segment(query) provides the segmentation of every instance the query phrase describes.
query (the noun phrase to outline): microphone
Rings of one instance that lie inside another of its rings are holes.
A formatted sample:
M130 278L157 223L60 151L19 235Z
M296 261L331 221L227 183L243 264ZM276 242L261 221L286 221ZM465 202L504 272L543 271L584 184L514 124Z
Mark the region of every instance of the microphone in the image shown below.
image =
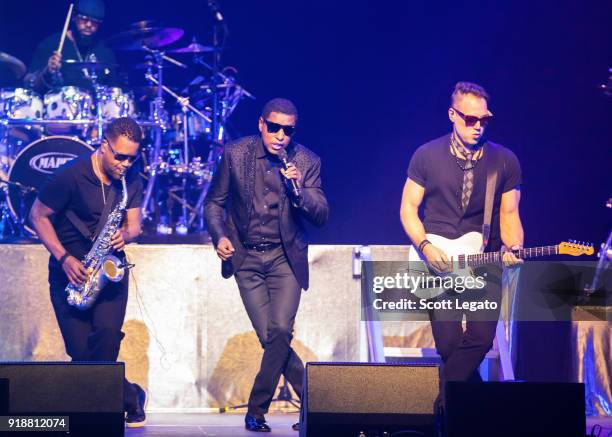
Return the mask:
M286 182L291 184L291 192L296 198L300 198L300 190L296 180L292 179L285 178ZM287 153L285 149L279 150L277 155L281 162L283 167L287 171L288 169L288 157Z

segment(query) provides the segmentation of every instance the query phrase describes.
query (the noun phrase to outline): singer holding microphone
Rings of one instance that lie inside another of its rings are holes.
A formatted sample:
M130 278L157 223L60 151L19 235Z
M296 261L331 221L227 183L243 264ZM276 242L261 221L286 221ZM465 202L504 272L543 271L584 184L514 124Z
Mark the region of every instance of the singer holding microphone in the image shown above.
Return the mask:
M266 432L272 430L264 419L282 374L301 398L304 364L290 346L302 289L308 289L308 245L303 221L308 221L317 226L324 225L328 217L328 203L322 188L320 175L321 159L310 150L293 140L298 118L297 108L289 100L278 98L270 101L264 106L258 124L260 134L239 139L226 146L219 167L214 176L204 204L207 226L218 255L222 262L222 275L226 278L234 275L246 310L264 351L259 371L250 394L245 424L247 431Z

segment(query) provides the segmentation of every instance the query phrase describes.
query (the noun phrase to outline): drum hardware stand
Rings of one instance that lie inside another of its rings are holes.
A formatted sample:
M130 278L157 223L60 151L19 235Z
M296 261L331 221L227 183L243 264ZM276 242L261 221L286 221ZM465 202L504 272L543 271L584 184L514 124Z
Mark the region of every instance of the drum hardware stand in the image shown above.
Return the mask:
M184 112L188 112L188 110L193 112L208 122L212 122L211 118L206 115L193 106L189 102L189 98L182 97L175 93L169 88L164 85L161 85L160 88L167 93L177 100L177 101L182 107ZM150 74L146 74L146 78L153 83L159 86L160 82L154 77Z
M245 97L255 100L256 97L236 82L233 77L228 76L214 67L204 61L202 56L194 56L194 63L199 64L212 72L213 90L213 109L215 106L215 101L217 101L217 112L213 111L213 122L215 118L214 114L220 114L220 121L217 123L221 131L215 134L215 129L211 129L214 134L213 137L217 142L222 142L224 138L223 127L229 116L234 110L242 98ZM229 90L230 86L236 89L231 98L229 96L225 101L221 103L222 108L219 112L219 100L217 92L217 87L221 84L225 84ZM230 104L226 103L227 100Z
M7 187L1 187L0 192L0 241L5 242L9 240L14 236L23 235L19 222L14 219L8 207L6 199L8 195L7 191Z
M200 232L204 231L205 224L203 219L204 213L204 203L210 184L212 176L211 175L203 185L201 192L188 221L188 226L191 226L195 219L199 216L200 219L198 229ZM214 167L221 155L222 146L213 141L206 164L209 167L209 171L212 173Z
M10 166L9 158L11 154L11 145L9 139L9 128L6 120L0 120L0 147L4 147L4 149L0 155L0 159L3 159L0 163L0 168L4 174L8 174Z
M239 102L244 96L254 99L256 98L241 86L236 83L234 79L226 75L220 71L215 72L215 68L206 63L200 56L194 58L194 62L200 64L213 72L213 76L221 79L224 84L228 85L227 89L234 87L236 91L221 102L221 111L213 110L213 121L217 120L218 132L215 127L211 129L213 133L213 140L211 144L211 149L206 163L211 169L215 168L222 154L225 135L225 125L229 117L236 107ZM202 211L200 214L203 216L203 206L210 182L209 180L202 190L195 207L195 211ZM213 107L215 107L215 101L218 101L217 87L220 81L212 81L217 84L213 86ZM198 214L192 212L187 225L191 226ZM204 230L204 221L200 220L199 232ZM217 103L217 109L220 104Z
M142 49L152 54L155 60L156 78L154 78L150 68L145 75L147 79L157 85L157 95L151 105L151 119L159 126L154 130L155 134L153 154L151 158L151 177L148 181L143 200L142 209L143 219L150 219L149 206L152 196L157 174L157 167L161 150L162 142L162 132L167 130L167 114L164 108L163 91L163 64L164 60L174 64L183 68L187 68L184 64L166 55L161 51L151 49L143 44Z
M234 79L227 76L220 71L216 71L216 76L222 79L226 85L233 87L238 91L229 96L221 102L221 111L213 111L213 120L217 120L218 131L214 128L212 129L213 135L213 140L211 144L211 149L206 164L210 167L211 171L215 169L221 157L223 151L225 135L225 127L227 120L236 107L239 102L244 96L254 99L256 98L241 86L236 83ZM203 205L210 183L210 179L205 185L195 206L196 211L201 211L203 216ZM215 74L214 68L209 65L200 57L196 57L194 61L213 71L213 78ZM219 100L216 85L213 88L213 108L215 101ZM196 213L192 213L188 223L190 227L196 217ZM200 219L199 231L204 231L204 222Z
M180 204L185 209L190 211L192 215L196 211L196 207L191 206L188 202L183 199L183 197L178 195L171 190L168 190L167 195L173 200ZM146 181L150 181L151 178L152 177L143 173L139 173L142 178ZM151 174L154 170L150 170Z
M219 8L218 0L209 0L208 5L213 16L214 25L213 30L213 60L212 65L205 62L202 55L196 55L193 59L194 63L199 64L211 72L212 106L212 116L211 135L212 139L210 151L205 164L211 175L221 157L226 132L225 127L227 120L239 102L244 96L255 99L252 94L236 83L235 79L224 74L220 69L222 49L229 34L228 26ZM203 232L205 227L204 218L204 203L212 177L207 177L194 208L189 217L187 224L189 228L199 216L198 231ZM221 84L226 84L227 94L225 99L220 100L218 89ZM237 90L230 98L229 90L232 86Z
M151 74L147 74L146 78L151 82L158 86L158 88L172 96L181 106L183 122L183 157L182 161L183 165L182 186L183 196L180 203L182 207L182 215L176 227L177 234L182 235L186 235L193 220L188 220L187 211L188 202L186 197L187 195L187 179L189 171L189 140L188 117L189 110L208 122L212 122L211 118L206 115L190 104L188 97L182 97L177 94L154 78Z
M5 242L12 242L16 240L23 240L27 238L27 233L26 233L22 222L14 217L8 206L9 186L13 185L21 188L21 184L4 179L0 177L0 209L0 241ZM8 174L10 167L10 163L9 158L11 154L9 136L9 129L6 120L2 120L0 127L1 137L0 143L7 149L0 155L1 160L0 167L4 174ZM21 196L21 202L20 209L23 209L23 196ZM27 191L25 185L22 190Z
M187 222L188 227L192 225L196 218L199 218L198 227L198 231L204 231L204 222L203 218L204 214L204 201L210 185L210 182L207 181L203 186L200 195L192 212L191 213Z
M105 123L104 122L102 111L102 92L104 88L97 80L97 74L94 67L90 69L85 69L87 72L87 78L91 81L94 91L96 99L96 123L98 131L97 145L101 144L104 138L104 134L103 132Z
M240 85L236 83L235 79L227 75L220 71L214 72L214 67L209 64L203 60L202 56L194 56L194 63L198 63L210 71L222 80L217 84L222 83L231 85L239 89L242 95L254 100L256 99L256 97Z
M36 188L24 185L18 182L13 182L0 177L0 184L5 184L0 190L2 193L2 198L0 201L0 229L2 229L0 236L0 241L4 243L11 243L16 244L33 242L33 238L29 236L25 229L24 222L26 219L23 214L24 206L24 196L29 193L35 193L38 191ZM8 190L10 186L16 187L21 191L20 202L20 211L23 218L19 220L13 217L7 205Z
M11 165L10 158L16 155L14 148L18 145L21 145L21 141L16 145L11 142L10 139L11 134L10 132L12 124L15 120L7 119L0 119L0 147L4 146L5 150L0 153L0 159L2 159L2 162L0 162L0 168L4 175L8 175ZM23 125L26 129L30 128L24 124Z

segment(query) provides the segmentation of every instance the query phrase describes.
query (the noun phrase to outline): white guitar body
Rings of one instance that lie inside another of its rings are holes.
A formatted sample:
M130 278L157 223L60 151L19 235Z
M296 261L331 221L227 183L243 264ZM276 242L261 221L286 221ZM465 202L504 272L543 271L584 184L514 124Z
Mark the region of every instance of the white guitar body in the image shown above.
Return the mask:
M421 254L411 245L408 256L409 264L408 271L412 279L422 279L419 283L415 285L411 292L418 297L426 299L433 298L452 288L461 293L460 288L482 288L486 285L482 278L478 281L469 265L480 266L492 263L499 264L503 255L500 251L481 254L483 239L479 232L470 232L456 239L449 239L433 234L427 234L427 238L432 244L445 252L452 264L452 271L439 276L429 268ZM578 256L583 255L593 255L594 251L592 244L579 243L574 240L553 245L514 250L515 256L524 259L541 256L562 255ZM457 283L460 278L465 287Z
M445 252L452 264L453 268L452 272L438 276L445 277L461 276L465 278L473 276L473 272L470 267L460 268L458 264L458 257L461 255L471 255L481 253L483 238L481 233L477 232L469 232L456 239L450 239L434 234L427 234L427 239L435 246ZM410 246L408 255L409 269L417 274L436 275L434 271L419 263L419 261L425 262L426 260L418 251L414 246ZM412 293L421 298L433 298L443 293L447 289L436 287L429 287L427 288L417 289Z

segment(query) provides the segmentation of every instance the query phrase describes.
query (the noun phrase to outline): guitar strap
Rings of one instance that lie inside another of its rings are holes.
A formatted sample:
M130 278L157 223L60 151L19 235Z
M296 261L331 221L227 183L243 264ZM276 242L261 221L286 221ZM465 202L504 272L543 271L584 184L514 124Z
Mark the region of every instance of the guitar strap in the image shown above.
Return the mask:
M490 159L491 164L487 171L487 181L485 195L485 201L484 214L482 228L483 244L481 250L483 252L488 244L490 236L492 213L495 194L495 189L498 175L496 163L498 159ZM488 150L493 151L492 147ZM494 158L498 158L495 155Z

